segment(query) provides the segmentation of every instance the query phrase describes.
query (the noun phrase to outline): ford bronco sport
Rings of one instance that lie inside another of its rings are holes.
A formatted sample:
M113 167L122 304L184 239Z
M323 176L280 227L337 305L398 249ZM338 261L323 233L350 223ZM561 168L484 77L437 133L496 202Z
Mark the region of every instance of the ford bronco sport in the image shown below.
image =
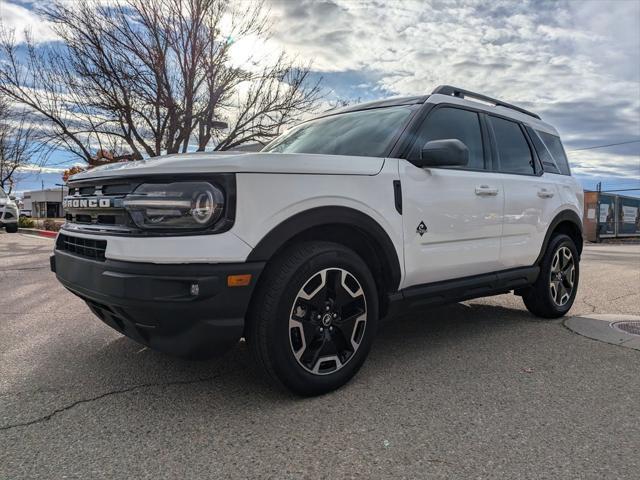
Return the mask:
M450 86L440 86L430 95L380 101L348 107L301 124L272 141L261 152L212 152L174 155L128 163L108 165L72 176L65 201L66 221L57 239L50 265L62 284L85 301L102 321L129 337L152 348L179 355L202 356L228 348L244 336L257 363L272 381L302 395L320 394L343 385L360 369L370 349L380 320L394 311L511 292L522 297L526 308L538 317L557 318L569 311L578 287L582 234L583 191L571 174L557 131L533 113L498 100Z

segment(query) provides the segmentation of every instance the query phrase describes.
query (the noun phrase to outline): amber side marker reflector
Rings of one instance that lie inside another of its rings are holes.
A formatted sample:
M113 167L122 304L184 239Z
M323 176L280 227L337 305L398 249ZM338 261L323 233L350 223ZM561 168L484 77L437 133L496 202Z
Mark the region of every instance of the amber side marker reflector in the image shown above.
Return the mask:
M229 275L227 278L227 283L228 287L240 287L247 286L250 284L252 276L251 274L242 274L238 275Z

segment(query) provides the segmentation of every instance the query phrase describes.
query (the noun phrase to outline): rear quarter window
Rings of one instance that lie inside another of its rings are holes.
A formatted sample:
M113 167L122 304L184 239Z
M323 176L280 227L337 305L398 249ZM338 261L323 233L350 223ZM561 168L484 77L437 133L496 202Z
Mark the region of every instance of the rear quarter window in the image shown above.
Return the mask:
M568 160L562 144L558 136L532 129L528 127L527 129L529 133L537 153L543 165L544 170L551 173L570 175L570 170Z
M562 175L570 175L570 170L567 157L564 149L559 137L545 132L536 132L550 153L557 168Z

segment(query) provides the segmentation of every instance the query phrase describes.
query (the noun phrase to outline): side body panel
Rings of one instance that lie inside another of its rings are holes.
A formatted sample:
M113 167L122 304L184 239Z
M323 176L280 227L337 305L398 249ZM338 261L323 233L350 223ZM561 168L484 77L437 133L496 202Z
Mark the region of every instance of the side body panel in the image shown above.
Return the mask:
M394 245L399 262L403 265L403 240L402 217L395 209L393 181L398 179L398 159L387 159L379 174L372 176L342 175L328 175L244 174L237 174L237 190L236 223L231 231L253 248L272 230L296 214L319 207L346 207L365 214L380 225Z
M505 192L505 204L503 234L500 259L501 267L505 269L516 267L533 265L540 252L547 230L556 213L562 205L562 201L557 183L554 179L557 175L544 174L540 176L505 174L497 174L501 177Z
M405 277L401 288L444 280L480 274L499 270L500 243L504 197L500 176L490 172L439 168L421 169L404 160L399 160L399 171L402 184L405 262ZM427 230L421 235L418 229L422 221ZM495 191L488 195L482 194L483 189Z

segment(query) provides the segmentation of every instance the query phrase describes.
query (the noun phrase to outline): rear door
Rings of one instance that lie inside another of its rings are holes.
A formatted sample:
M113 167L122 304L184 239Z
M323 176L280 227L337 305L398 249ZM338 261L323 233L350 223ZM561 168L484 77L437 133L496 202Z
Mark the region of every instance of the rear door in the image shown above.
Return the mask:
M539 254L549 224L558 208L560 195L552 175L544 173L523 124L498 116L488 115L488 126L494 142L495 154L494 168L500 173L504 190L505 207L500 262L502 269L533 265Z
M504 195L499 176L490 170L490 153L488 132L476 111L448 105L438 105L428 114L416 134L416 140L407 155L407 159L417 158L422 147L427 141L445 139L459 139L468 147L470 155L469 164L463 168L419 168L406 160L399 161L399 172L402 188L405 261L405 277L403 287L491 272L499 269L500 243Z

